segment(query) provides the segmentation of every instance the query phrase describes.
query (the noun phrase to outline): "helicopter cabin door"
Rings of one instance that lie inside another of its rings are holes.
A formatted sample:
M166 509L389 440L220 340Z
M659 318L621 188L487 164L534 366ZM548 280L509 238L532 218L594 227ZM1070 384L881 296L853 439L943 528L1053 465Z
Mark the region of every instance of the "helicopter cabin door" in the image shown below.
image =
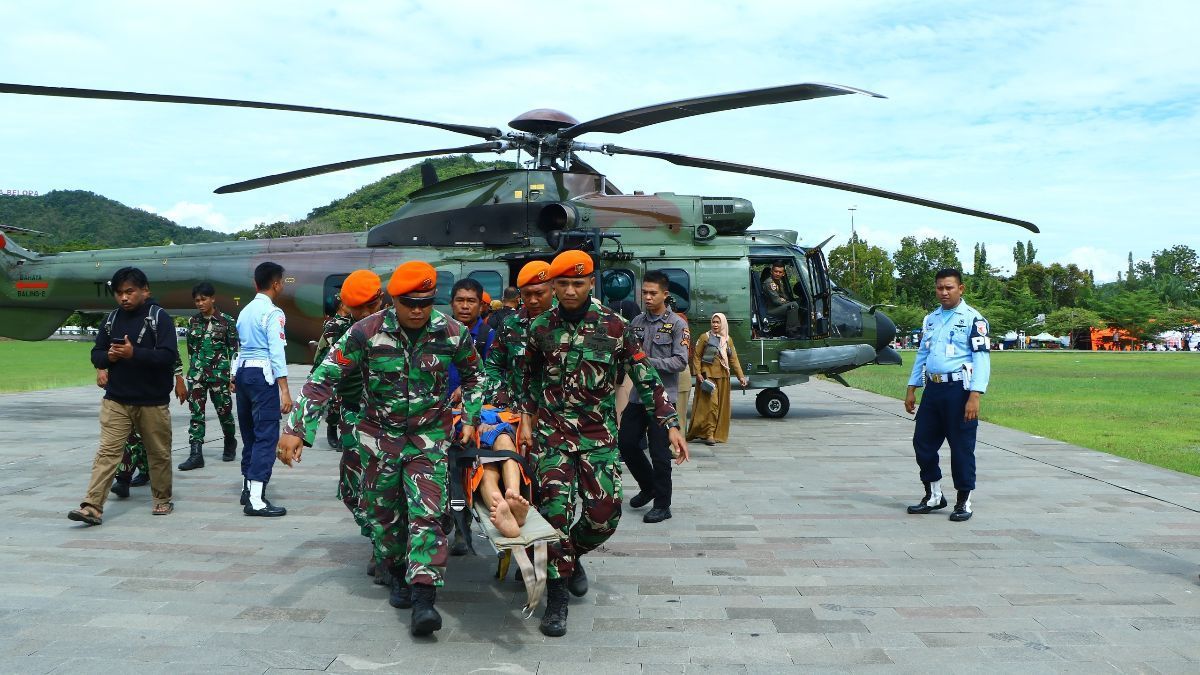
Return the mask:
M827 262L822 249L818 247L805 251L805 261L808 275L811 285L813 300L810 306L811 315L812 337L816 339L829 337L829 318L831 314L832 295Z
M692 308L691 291L696 269L696 260L668 260L657 259L646 261L646 271L656 270L668 275L668 303L672 310L686 316ZM641 290L640 285L636 287L637 297L640 298Z

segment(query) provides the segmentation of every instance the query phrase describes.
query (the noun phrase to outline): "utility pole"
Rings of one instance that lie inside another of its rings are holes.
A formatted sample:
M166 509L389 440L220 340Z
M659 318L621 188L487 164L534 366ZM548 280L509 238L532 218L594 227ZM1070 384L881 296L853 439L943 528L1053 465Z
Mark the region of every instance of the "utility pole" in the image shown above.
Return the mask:
M852 277L851 288L857 293L857 277L856 254L855 250L857 241L854 217L857 206L849 206L851 230L851 244L850 248L851 256Z

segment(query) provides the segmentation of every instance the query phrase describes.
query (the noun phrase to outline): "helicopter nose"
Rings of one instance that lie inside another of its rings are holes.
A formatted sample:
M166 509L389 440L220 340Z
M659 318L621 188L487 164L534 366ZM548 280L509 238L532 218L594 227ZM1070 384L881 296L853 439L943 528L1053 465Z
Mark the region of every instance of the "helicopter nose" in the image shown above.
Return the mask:
M876 329L876 340L875 345L877 352L890 346L897 334L897 330L893 321L885 314L877 309L875 313Z

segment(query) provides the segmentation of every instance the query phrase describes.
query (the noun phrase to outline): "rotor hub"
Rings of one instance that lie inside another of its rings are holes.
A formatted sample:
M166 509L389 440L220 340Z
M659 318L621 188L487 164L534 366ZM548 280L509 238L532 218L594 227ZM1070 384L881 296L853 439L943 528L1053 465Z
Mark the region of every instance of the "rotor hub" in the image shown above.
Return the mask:
M573 117L561 111L545 108L538 108L521 114L509 122L510 127L517 130L540 135L552 133L568 127L578 125L579 121Z

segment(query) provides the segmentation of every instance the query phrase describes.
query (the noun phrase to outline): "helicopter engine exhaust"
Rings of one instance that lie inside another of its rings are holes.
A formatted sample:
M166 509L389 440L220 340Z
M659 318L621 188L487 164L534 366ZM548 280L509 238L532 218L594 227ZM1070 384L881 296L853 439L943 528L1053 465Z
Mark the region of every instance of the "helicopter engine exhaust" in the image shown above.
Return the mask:
M542 208L538 213L536 223L537 227L544 235L550 247L555 250L559 248L562 233L575 225L577 219L575 209L562 203L551 203Z

